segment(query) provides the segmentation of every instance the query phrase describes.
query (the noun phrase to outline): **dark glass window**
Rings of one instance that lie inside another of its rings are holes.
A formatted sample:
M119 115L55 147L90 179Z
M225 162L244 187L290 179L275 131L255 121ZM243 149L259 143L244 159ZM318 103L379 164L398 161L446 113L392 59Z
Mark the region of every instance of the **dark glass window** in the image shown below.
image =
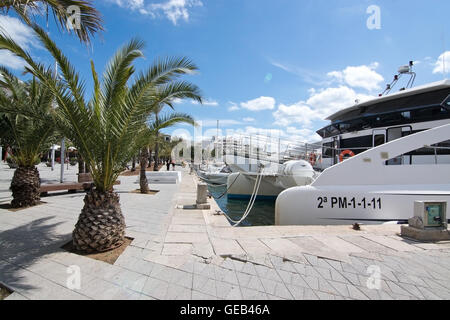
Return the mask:
M322 130L316 132L324 138L334 136L345 133L350 132L358 131L366 129L383 127L388 126L398 126L412 123L445 119L450 119L450 112L447 108L440 106L435 106L424 108L415 109L407 111L399 111L371 116L367 116L338 123L334 123Z
M381 145L385 143L385 135L383 134L378 134L380 135L375 135L374 138L374 147Z
M329 143L323 143L322 152L322 157L325 158L330 158L334 155L332 153L333 143L331 142Z

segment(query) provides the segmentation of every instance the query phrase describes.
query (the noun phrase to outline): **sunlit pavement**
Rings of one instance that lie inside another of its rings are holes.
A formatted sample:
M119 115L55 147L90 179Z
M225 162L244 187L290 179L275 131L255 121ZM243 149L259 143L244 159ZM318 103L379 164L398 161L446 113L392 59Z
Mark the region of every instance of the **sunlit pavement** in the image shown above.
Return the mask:
M127 224L126 235L135 239L113 265L67 252L59 248L71 239L71 233L83 205L84 193L69 194L63 193L43 198L46 204L16 212L0 209L0 281L15 292L6 299L273 299L450 299L450 243L419 243L404 240L397 235L401 229L397 226L368 226L358 233L348 226L231 228L223 215L216 215L217 205L210 199L212 210L182 209L182 205L194 205L196 194L196 180L184 169L176 168L182 171L181 184L151 185L151 189L161 190L156 195L142 195L128 192L139 188L138 177L120 177L121 184L114 188L120 193L122 208ZM6 164L0 163L0 203L10 202L11 195L8 189L13 172ZM41 177L46 182L59 182L60 164L53 171L44 165L39 165ZM66 181L75 181L77 169L70 166L66 173Z

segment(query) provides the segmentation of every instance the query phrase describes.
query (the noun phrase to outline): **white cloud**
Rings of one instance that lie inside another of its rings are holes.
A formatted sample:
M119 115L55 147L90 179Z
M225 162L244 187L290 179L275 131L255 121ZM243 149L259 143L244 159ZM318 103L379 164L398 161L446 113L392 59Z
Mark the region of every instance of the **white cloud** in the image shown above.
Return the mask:
M363 88L369 91L381 89L380 84L385 79L375 71L379 65L376 61L369 66L365 65L359 66L349 66L345 69L341 71L333 71L326 74L330 77L333 78L339 82L355 88Z
M242 122L232 119L220 119L219 122L219 126L222 127L238 125L242 124ZM217 119L206 119L202 120L198 120L196 121L204 127L214 127L214 129L217 125Z
M439 57L434 64L434 67L433 74L442 73L440 74L445 74L449 73L450 67L450 51L445 51L447 52L442 53Z
M271 97L266 97L262 96L262 97L252 100L246 102L242 102L240 105L242 108L247 109L252 111L271 110L275 108L275 99Z
M243 121L246 122L254 122L255 120L255 119L250 117L247 117L243 118Z
M37 42L32 29L27 26L18 19L10 16L0 15L0 31L11 38L20 46L24 49L28 50L32 47L38 48L39 46ZM0 50L0 64L4 65L12 69L22 69L26 64L23 60L15 56L8 51L4 50Z
M6 66L7 67L11 69L18 70L23 69L27 64L20 58L16 56L15 56L10 52L5 50L1 50L0 53L0 65Z
M232 112L235 111L240 110L240 109L237 104L233 102L229 102L230 107L229 105L228 110L228 111Z
M300 101L291 105L279 104L277 111L273 112L273 115L275 119L275 124L281 126L287 126L294 123L300 124L306 127L310 127L313 121L322 120L341 109L354 105L357 99L361 102L374 98L372 96L363 94L358 94L351 88L345 86L341 86L336 88L330 88L319 90L310 90L310 97L305 101Z
M124 8L129 8L134 11L135 10L144 15L148 15L155 18L161 15L165 16L168 19L175 25L177 25L180 19L188 22L190 17L190 9L194 7L198 7L203 6L202 0L167 0L163 2L157 3L147 3L143 0L108 0Z
M216 101L211 99L207 99L203 101L202 105L207 106L212 106L214 107L219 105L220 104ZM195 105L199 105L200 103L194 100L193 99L191 103Z
M298 129L294 127L287 127L286 131L286 135L289 140L297 143L302 142L316 142L321 140L321 137L314 131L310 129L305 128L301 129Z

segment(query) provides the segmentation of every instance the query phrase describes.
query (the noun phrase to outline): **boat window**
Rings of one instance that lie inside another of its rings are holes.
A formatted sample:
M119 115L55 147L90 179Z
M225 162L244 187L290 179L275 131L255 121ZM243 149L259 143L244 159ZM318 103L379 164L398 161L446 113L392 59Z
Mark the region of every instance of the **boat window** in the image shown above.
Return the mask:
M381 145L385 143L385 135L383 134L378 134L374 136L374 147Z
M353 138L343 139L340 140L340 149L343 150L347 149L351 150L354 154L358 154L367 150L371 148L372 146L372 135L368 135L366 136L362 136Z
M335 136L341 134L373 128L402 125L419 122L446 119L450 119L450 110L440 105L430 106L407 111L400 111L376 115L377 116L368 116L354 119L343 122L333 124L316 132L324 138Z
M331 143L323 143L322 157L325 158L329 158L333 157L333 152L332 154L333 148L333 142L329 142Z
M409 111L404 111L406 112L402 112L401 115L404 119L409 119L407 120L411 119L411 112Z

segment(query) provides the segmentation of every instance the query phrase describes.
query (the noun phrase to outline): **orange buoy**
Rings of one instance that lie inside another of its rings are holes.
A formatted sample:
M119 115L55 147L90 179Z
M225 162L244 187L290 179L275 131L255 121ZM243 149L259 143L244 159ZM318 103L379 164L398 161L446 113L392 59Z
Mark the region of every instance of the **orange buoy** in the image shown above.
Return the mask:
M355 156L355 153L351 150L347 150L349 149L342 151L339 156L340 162L343 162L345 156L348 155L351 157Z

